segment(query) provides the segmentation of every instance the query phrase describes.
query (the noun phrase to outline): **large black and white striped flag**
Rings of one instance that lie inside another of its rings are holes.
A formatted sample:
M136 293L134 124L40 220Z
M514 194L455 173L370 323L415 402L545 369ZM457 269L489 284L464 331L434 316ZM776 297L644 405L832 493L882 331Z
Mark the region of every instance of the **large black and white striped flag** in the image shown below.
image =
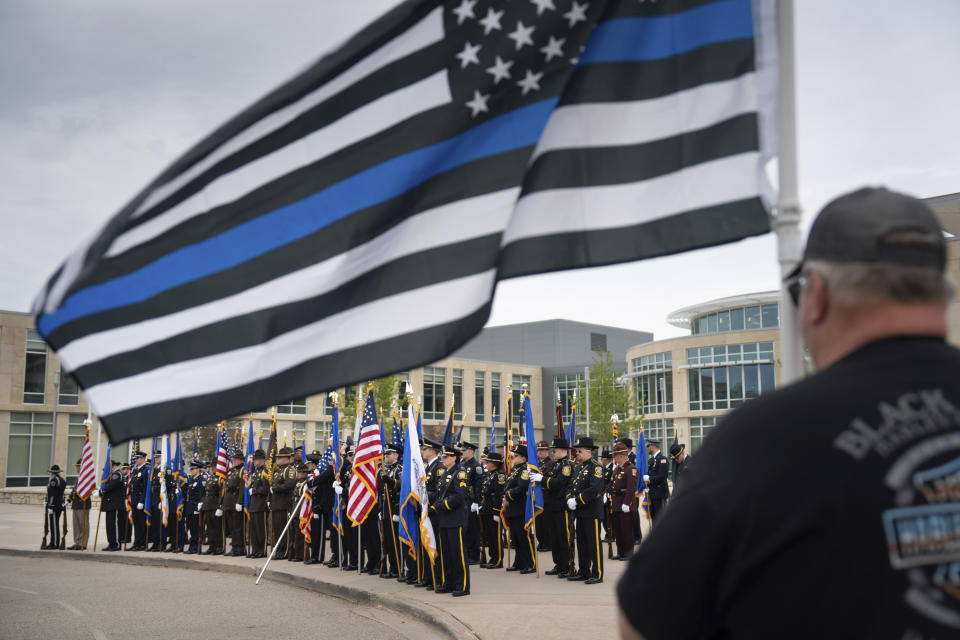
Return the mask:
M56 271L34 303L37 327L81 385L114 442L186 427L437 360L477 334L488 317L496 281L505 277L644 258L727 242L768 231L764 166L773 154L776 83L773 8L761 0L514 0L411 0L394 9L319 62L230 121L174 163Z

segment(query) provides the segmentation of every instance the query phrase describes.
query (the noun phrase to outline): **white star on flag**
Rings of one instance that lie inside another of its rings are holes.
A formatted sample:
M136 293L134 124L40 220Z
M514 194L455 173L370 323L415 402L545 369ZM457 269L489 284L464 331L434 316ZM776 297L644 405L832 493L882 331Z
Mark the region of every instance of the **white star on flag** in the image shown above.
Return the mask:
M517 82L517 85L522 88L522 95L526 95L530 91L540 89L539 81L543 76L542 72L534 74L529 70L527 70L526 75L523 79Z
M473 45L469 42L466 42L463 50L455 56L461 61L461 68L465 68L468 64L473 63L479 64L479 60L477 54L481 47L481 45Z
M520 21L518 20L516 28L512 33L508 34L508 38L512 39L516 44L516 50L520 50L523 46L528 45L533 46L533 41L531 35L534 29L534 26L527 27Z
M481 94L478 90L475 90L473 99L467 102L466 106L470 107L472 111L472 117L476 117L481 112L485 112L489 111L487 104L487 102L490 96L485 94Z
M563 54L562 47L566 40L565 38L556 39L550 34L548 44L539 50L546 55L546 62L549 62L554 57L561 57Z
M488 35L493 30L503 30L500 21L504 13L504 9L498 12L490 8L487 14L479 23L484 26L484 35Z
M545 9L556 10L553 0L529 0L532 4L536 5L537 9L537 15L540 16Z
M460 25L468 18L476 18L473 9L476 4L477 0L461 0L461 4L451 12L457 16L457 24Z
M571 10L561 15L569 21L569 27L573 28L578 22L587 20L586 16L586 12L589 7L589 3L580 4L574 0L572 3Z
M486 69L486 72L494 76L494 84L497 85L502 80L511 80L510 69L514 63L513 61L504 62L499 56L496 56L494 65Z

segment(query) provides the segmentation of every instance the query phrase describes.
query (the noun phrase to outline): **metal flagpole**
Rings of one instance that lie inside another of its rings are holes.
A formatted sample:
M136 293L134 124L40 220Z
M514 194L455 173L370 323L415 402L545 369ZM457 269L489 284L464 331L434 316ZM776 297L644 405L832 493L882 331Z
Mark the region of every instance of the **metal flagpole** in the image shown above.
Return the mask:
M284 528L279 537L282 539L286 533L294 517L298 517L300 505L305 497L306 496L302 495L290 517L288 519ZM261 578L269 563L272 559L276 551L276 545L274 545L269 556L256 580L255 584L258 585Z
M779 197L774 221L778 245L778 257L782 279L792 271L801 259L802 241L799 225L802 211L798 195L796 126L795 55L793 19L794 13L794 0L781 0L777 5L778 71L778 106L779 110L778 137ZM779 300L780 304L780 354L782 365L781 382L785 384L798 380L802 377L802 353L796 309L785 285L781 285Z

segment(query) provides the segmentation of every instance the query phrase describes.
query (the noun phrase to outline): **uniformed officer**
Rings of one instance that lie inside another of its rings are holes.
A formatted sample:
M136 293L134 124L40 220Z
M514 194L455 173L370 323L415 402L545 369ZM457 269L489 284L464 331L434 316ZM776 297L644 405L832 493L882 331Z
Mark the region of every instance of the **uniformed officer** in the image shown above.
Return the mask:
M685 451L685 444L674 442L669 449L670 456L673 460L673 483L674 495L677 491L681 476L688 468L691 457Z
M152 552L159 552L163 550L164 542L164 534L162 521L161 488L160 482L166 479L161 463L161 449L156 449L154 453L151 475L150 518L149 541L151 546L146 550Z
M206 533L208 548L203 555L219 555L224 553L225 545L224 534L224 526L222 522L223 510L220 505L223 480L215 474L211 474L205 482L201 509L203 520L201 528L201 534Z
M480 564L480 523L479 516L480 486L483 469L480 463L476 458L477 445L469 442L464 441L457 444L457 448L461 455L460 465L467 474L467 482L469 493L469 508L467 518L467 524L465 532L466 540L467 557L470 564Z
M443 474L444 470L439 457L443 445L433 440L423 438L420 443L421 447L421 454L425 467L425 487L429 503L435 499L437 480ZM421 544L418 553L418 563L420 579L416 586L426 588L430 590L435 588L434 580L436 575L431 570L429 557ZM435 523L431 520L434 531L434 539L439 540ZM437 544L437 553L442 555L442 545Z
M402 478L402 466L399 461L400 452L402 448L398 445L390 445L385 448L384 464L378 473L378 501L380 509L380 521L384 531L385 549L383 550L387 560L387 572L380 576L384 578L400 578L401 570L401 556L408 559L410 554L404 553L399 538L398 524L399 520L399 503Z
M581 437L572 445L579 465L567 491L567 507L576 514L576 531L579 571L569 576L568 580L584 580L586 584L595 584L603 581L603 558L600 548L600 521L603 517L603 506L602 497L604 485L603 476L603 467L592 458L593 452L596 448L592 437Z
M503 555L504 533L500 515L506 479L502 466L503 456L499 452L485 453L484 458L487 470L482 479L480 511L481 521L484 528L484 535L488 550L488 563L480 566L486 569L498 569L503 567Z
M653 523L655 524L669 496L669 491L667 482L669 462L660 449L660 440L648 440L647 445L647 451L649 455L647 470L647 475L643 477L649 488L650 510Z
M72 513L73 533L74 544L66 549L71 550L85 550L87 546L89 531L89 516L92 499L90 495L85 498L81 498L77 491L77 486L74 485L69 495L68 501L70 505ZM78 459L75 464L78 477L82 459Z
M431 519L436 521L435 527L440 533L438 540L443 549L441 553L440 585L435 588L435 593L450 593L455 597L467 596L470 592L470 576L464 540L464 530L467 524L468 504L470 499L467 472L459 464L459 450L449 446L442 449L441 461L444 471L437 481L436 498L430 502L430 511Z
M601 449L600 457L600 461L603 471L603 494L602 498L603 506L603 517L601 522L604 532L603 542L612 542L613 538L612 521L612 513L610 504L608 491L609 485L612 479L612 472L613 468L612 453L607 449Z
M358 532L346 515L346 509L349 498L349 488L352 477L354 453L350 444L344 445L339 480L334 481L333 486L335 493L341 496L340 514L341 532L340 541L343 559L340 569L347 571L356 571L358 567Z
M102 551L117 551L121 549L120 543L122 536L119 523L127 518L124 508L125 481L120 470L120 461L111 458L111 472L107 479L99 489L99 493L101 497L101 509L105 515L105 526L108 544Z
M131 478L130 469L130 464L124 461L120 466L120 471L123 481L123 503L117 518L117 531L119 544L130 543L132 536L132 521L134 505L128 504L129 493L127 493Z
M329 568L338 567L340 563L339 550L339 540L340 536L332 520L336 502L336 495L333 486L336 476L335 464L333 460L321 470L307 483L313 490L313 502L314 514L319 516L319 534L312 533L311 549L312 553L311 561L324 562L325 553L324 536L329 535L331 558L325 563ZM319 452L313 452L317 455L319 460Z
M278 466L273 473L269 506L271 514L273 538L276 549L274 559L282 559L287 557L289 539L293 534L282 535L293 504L292 495L297 482L295 467L292 463L292 450L288 447L282 447L277 454L277 460Z
M609 486L609 493L611 497L613 530L618 552L616 559L621 560L628 560L634 550L634 515L637 511L636 489L638 482L638 472L635 466L629 462L628 456L630 449L625 443L619 442L613 446L614 463L613 476Z
M245 556L243 500L243 490L244 486L243 473L244 456L240 448L234 448L231 459L232 465L226 476L220 507L223 513L223 517L228 521L228 528L231 538L231 551L227 554L224 546L224 554L232 556Z
M189 547L185 554L198 554L201 542L200 535L200 511L204 493L205 479L201 474L202 464L198 461L191 461L189 475L187 480L184 495L185 499L184 507L189 535Z
M61 540L60 533L59 518L65 507L65 503L63 498L66 485L65 480L60 476L61 470L59 465L54 464L49 469L50 477L48 482L45 506L47 514L48 530L50 535L48 544L40 547L45 550L52 550L59 549Z
M306 488L311 493L311 519L309 524L311 539L309 548L305 549L305 556L310 555L303 563L307 564L319 564L318 555L319 551L323 546L322 510L319 504L319 492L316 481L317 475L317 464L322 457L319 451L315 450L306 456L307 473Z
M561 578L567 577L571 571L571 562L569 541L570 529L570 516L566 504L566 493L573 474L573 466L568 456L569 444L565 438L555 437L552 443L551 452L553 462L542 474L530 475L534 481L543 483L545 509L550 529L551 548L554 565L551 570L545 571L546 575L556 575Z
M261 449L257 449L254 453L254 470L247 482L250 489L249 519L250 547L248 557L255 558L261 558L266 557L267 549L267 502L269 497L270 485L265 473L265 467L266 453Z
M293 507L297 507L297 511L289 525L288 532L293 531L289 537L291 545L291 549L287 559L291 562L302 562L304 558L305 546L305 537L300 526L299 511L298 505L306 488L308 467L307 463L302 462L293 464L296 471L296 483L292 497Z
M146 515L144 511L146 498L146 490L149 473L149 467L146 461L146 453L139 451L135 451L135 467L131 472L130 489L134 534L132 551L145 551L147 542L146 535Z
M512 539L515 543L517 552L512 567L506 567L506 571L518 571L522 574L535 573L534 560L534 545L532 537L528 530L524 528L526 513L526 503L530 478L527 462L527 447L523 445L516 445L513 450L513 466L509 475L506 480L502 504L507 518Z
M545 508L536 518L535 530L537 542L537 551L550 551L553 549L552 540L552 532L549 523L549 516ZM537 445L537 465L540 475L547 475L554 462L551 456L552 446L547 440L542 440Z

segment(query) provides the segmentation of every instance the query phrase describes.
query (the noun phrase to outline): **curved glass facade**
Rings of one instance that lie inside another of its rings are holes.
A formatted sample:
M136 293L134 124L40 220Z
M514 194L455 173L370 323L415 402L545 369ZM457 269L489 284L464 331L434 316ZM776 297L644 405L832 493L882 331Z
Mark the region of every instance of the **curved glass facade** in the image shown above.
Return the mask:
M698 335L731 332L755 329L766 329L779 328L779 311L777 302L768 304L744 306L706 314L694 317L691 321L691 334Z

